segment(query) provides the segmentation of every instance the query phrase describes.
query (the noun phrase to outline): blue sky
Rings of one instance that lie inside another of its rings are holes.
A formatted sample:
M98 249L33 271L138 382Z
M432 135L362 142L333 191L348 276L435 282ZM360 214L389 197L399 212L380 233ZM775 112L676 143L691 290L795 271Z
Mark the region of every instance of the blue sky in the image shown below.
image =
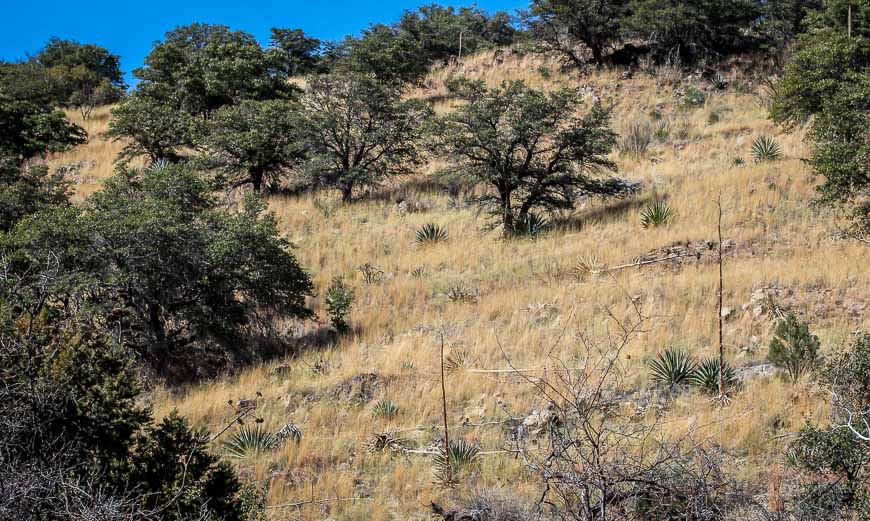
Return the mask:
M305 32L322 39L337 39L347 34L355 34L373 22L390 22L396 20L404 10L433 2L429 0L381 0L377 1L347 0L254 0L250 1L216 0L175 1L163 0L106 1L82 0L45 1L35 0L0 0L0 59L15 60L36 52L49 37L53 36L101 45L120 56L125 73L140 65L154 42L161 39L166 31L176 26L196 22L222 24L251 33L263 43L267 41L270 27L302 28ZM511 11L528 6L528 0L478 0L475 5L488 11L501 9ZM472 2L441 1L442 5L467 5Z

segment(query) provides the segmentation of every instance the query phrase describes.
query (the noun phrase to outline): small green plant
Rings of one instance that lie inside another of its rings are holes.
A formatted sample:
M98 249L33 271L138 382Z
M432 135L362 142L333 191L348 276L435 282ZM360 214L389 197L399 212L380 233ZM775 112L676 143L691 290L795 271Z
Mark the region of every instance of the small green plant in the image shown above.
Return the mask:
M651 372L650 376L653 382L665 385L672 388L680 385L692 383L691 380L696 370L697 364L693 357L686 352L675 348L668 348L648 363Z
M672 129L670 121L666 120L660 120L657 125L654 134L655 139L659 142L662 143L666 142L670 137Z
M257 423L255 426L243 425L224 443L224 449L229 456L237 458L242 458L252 455L272 451L278 448L280 441L276 435L263 429L262 424Z
M656 198L643 209L641 213L641 226L645 229L667 225L676 216L676 212L663 200Z
M729 83L727 79L722 76L719 72L715 72L709 79L711 86L715 89L719 91L724 91L727 87Z
M704 360L698 364L695 370L689 379L691 384L705 392L712 395L717 395L719 391L720 360L716 357ZM726 364L724 374L724 381L726 390L734 388L738 381L735 370Z
M711 125L718 123L721 119L721 113L718 111L713 111L709 113L707 120L708 124Z
M278 439L279 443L283 443L289 440L297 444L301 442L302 436L301 430L293 423L287 423L275 433L276 438Z
M446 241L448 238L448 234L446 229L434 223L427 223L416 232L416 242L423 245L436 243Z
M756 162L767 162L779 159L781 152L779 145L774 138L767 136L759 136L752 145L751 154Z
M542 65L537 69L540 76L544 79L548 79L551 77L552 73L549 67Z
M530 213L522 218L518 219L514 225L513 236L523 237L536 238L549 227L549 221L543 217L533 213Z
M732 164L736 167L740 167L745 166L745 160L741 157L735 157L732 162Z
M326 293L326 307L333 327L340 333L346 332L349 328L347 318L355 301L355 295L353 289L347 286L342 277L336 277L332 279L331 284Z
M445 454L444 447L440 447L434 458L435 475L438 482L445 486L455 486L464 474L475 468L479 465L480 450L479 446L470 443L462 439L449 442L448 454Z
M684 110L689 110L703 106L706 100L706 96L701 90L694 86L690 85L685 91L679 103L680 107Z
M395 403L388 399L381 399L373 405L372 413L374 417L387 420L395 418L399 413L399 408Z
M406 360L401 363L401 367L400 367L402 371L413 371L416 367L414 361L410 360Z
M820 343L818 338L810 333L808 324L799 321L793 313L789 313L786 317L777 323L774 335L770 343L768 355L768 360L777 367L785 369L793 382L798 380L802 375L813 370L819 361L819 353Z
M410 275L414 278L421 278L425 277L426 273L426 268L425 266L421 266L414 269L410 272Z
M653 139L654 132L652 127L649 123L643 122L633 122L622 137L619 143L619 147L621 154L630 155L637 159L645 155Z

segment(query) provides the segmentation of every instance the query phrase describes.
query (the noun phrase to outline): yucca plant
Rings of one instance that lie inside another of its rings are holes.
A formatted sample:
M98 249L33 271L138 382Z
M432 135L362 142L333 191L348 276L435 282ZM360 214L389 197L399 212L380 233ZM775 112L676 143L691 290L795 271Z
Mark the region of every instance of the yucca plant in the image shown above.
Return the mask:
M715 89L721 91L726 89L728 84L728 80L722 76L718 71L711 76L709 80L711 85Z
M666 225L676 216L676 212L663 200L656 198L653 202L647 205L641 212L641 224L644 229Z
M388 399L380 399L373 407L372 414L377 418L385 419L389 420L395 418L399 413L399 408L395 403Z
M732 162L732 164L736 167L741 167L745 165L745 160L741 157L735 157Z
M712 357L705 360L698 364L693 374L690 378L690 383L708 394L717 395L719 391L720 360L716 357ZM736 385L738 381L735 370L726 364L724 371L724 381L726 390L731 389Z
M444 448L440 447L434 458L435 475L438 482L446 486L454 486L462 475L468 471L478 466L480 453L480 448L476 445L470 443L462 439L449 442L448 455L445 455Z
M260 453L272 451L278 448L280 441L276 435L263 429L261 424L256 424L255 426L243 425L224 443L224 449L229 456L237 458L241 458Z
M696 362L692 356L685 351L674 348L668 348L648 363L651 373L650 377L654 382L672 387L690 383L697 366Z
M774 161L780 158L781 152L779 145L774 138L767 136L759 136L754 142L752 146L751 153L756 162L761 162Z
M515 222L513 232L514 236L536 238L549 227L549 221L544 217L533 213L529 213Z
M416 233L416 242L420 244L432 244L445 241L448 239L448 234L446 229L434 223L427 223L420 228Z
M444 365L446 373L450 373L468 368L472 365L474 361L469 353L464 350L454 350L445 358Z
M652 142L654 132L652 127L647 123L643 122L634 122L629 127L625 134L621 139L619 145L620 151L624 154L629 154L637 158L645 155L647 150Z
M587 255L589 256L580 257L572 270L572 274L577 280L582 281L591 276L603 270L606 266L593 255Z
M409 446L409 441L401 436L400 432L396 427L392 427L382 432L376 432L372 434L365 444L366 450L371 453L397 453L402 452Z

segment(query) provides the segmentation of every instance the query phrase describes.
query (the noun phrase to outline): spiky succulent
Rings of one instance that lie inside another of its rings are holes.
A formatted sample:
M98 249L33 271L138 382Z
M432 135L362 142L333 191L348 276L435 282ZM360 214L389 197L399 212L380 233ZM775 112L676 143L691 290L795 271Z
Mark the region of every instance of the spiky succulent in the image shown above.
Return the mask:
M419 244L432 244L445 241L448 239L448 234L446 229L434 223L427 223L420 228L416 233L416 242Z
M229 456L237 458L242 458L260 453L273 451L279 447L280 441L276 435L264 429L261 424L256 424L255 426L243 425L236 431L232 435L224 444L224 450Z
M656 198L653 202L649 203L641 212L641 224L644 229L666 225L676 216L676 212L663 200Z
M696 369L697 364L693 357L685 351L674 348L668 348L648 363L651 372L650 377L654 382L672 387L690 383Z
M769 136L759 136L753 143L751 153L756 162L767 162L779 159L781 152L778 142L773 138Z

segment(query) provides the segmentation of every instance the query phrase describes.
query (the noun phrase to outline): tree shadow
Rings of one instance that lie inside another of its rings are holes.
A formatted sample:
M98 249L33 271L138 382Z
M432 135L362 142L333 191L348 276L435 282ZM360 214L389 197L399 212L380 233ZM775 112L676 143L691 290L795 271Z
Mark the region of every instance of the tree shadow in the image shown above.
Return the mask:
M580 232L588 226L626 218L630 214L643 207L651 201L651 196L636 196L619 200L615 202L595 205L573 213L567 216L553 220L553 228L571 232Z

